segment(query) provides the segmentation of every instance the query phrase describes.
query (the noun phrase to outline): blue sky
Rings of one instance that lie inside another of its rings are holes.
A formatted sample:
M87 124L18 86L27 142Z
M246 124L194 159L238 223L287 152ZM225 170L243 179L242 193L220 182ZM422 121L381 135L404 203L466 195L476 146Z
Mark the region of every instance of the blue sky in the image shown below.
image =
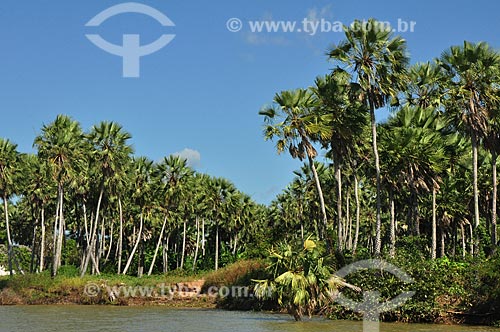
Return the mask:
M316 76L326 74L331 67L324 54L330 45L342 39L344 34L336 32L318 32L313 36L303 33L251 33L248 21L265 20L287 20L300 22L305 18L351 23L355 18L364 19L372 17L396 24L400 20L416 22L414 32L400 33L407 40L412 62L431 60L452 45L461 44L463 40L489 42L495 49L500 47L499 2L486 0L467 2L437 1L310 1L294 2L282 0L224 1L186 1L160 0L136 1L156 8L175 22L175 27L163 27L152 18L139 14L123 14L110 18L99 27L85 27L88 21L103 10L124 2L113 0L1 0L0 8L0 137L6 137L17 143L21 152L31 152L33 140L43 124L49 123L60 113L68 114L80 122L85 130L103 120L117 121L132 134L135 153L156 160L173 153L187 151L194 157L197 170L229 179L258 202L267 203L292 180L292 171L300 167L300 163L285 154L277 156L272 142L265 142L262 137L262 118L257 114L260 108L271 101L276 92L311 85ZM164 33L177 35L172 42L156 53L141 58L140 78L122 78L122 58L107 53L93 45L84 35L95 32L113 44L121 44L122 34L141 34L142 45L151 43ZM229 32L225 23L231 18L238 18L244 23L240 32ZM381 111L379 118L388 116Z

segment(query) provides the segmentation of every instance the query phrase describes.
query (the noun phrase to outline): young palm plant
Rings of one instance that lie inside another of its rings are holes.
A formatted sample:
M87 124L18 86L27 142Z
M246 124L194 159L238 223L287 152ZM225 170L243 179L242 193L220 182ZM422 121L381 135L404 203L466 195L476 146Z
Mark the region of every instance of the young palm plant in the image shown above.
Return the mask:
M254 290L256 297L260 299L276 299L280 307L285 308L298 322L306 313L309 317L315 312L320 310L334 299L339 287L348 287L360 291L357 287L348 284L341 278L332 274L334 265L330 257L324 255L324 249L308 237L303 243L303 247L283 243L279 244L277 249L271 249L269 257L270 263L268 269L273 278L262 280L254 280L256 284Z

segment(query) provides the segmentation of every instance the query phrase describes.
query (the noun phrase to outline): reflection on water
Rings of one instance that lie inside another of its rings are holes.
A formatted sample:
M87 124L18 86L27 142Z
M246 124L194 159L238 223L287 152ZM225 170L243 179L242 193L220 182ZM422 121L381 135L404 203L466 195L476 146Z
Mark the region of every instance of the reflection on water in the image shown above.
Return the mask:
M116 332L141 331L154 332L158 331L179 332L211 331L222 332L270 332L277 331L298 332L302 331L307 332L331 331L354 332L362 331L362 322L340 321L332 321L316 318L311 321L294 322L292 318L286 315L245 312L233 312L210 310L186 309L174 309L159 307L128 307L92 306L0 306L0 332L56 332L63 331L92 332L97 331ZM435 325L405 324L381 324L380 332L433 332L438 331L463 332L479 332L500 331L499 329L480 327L466 327Z

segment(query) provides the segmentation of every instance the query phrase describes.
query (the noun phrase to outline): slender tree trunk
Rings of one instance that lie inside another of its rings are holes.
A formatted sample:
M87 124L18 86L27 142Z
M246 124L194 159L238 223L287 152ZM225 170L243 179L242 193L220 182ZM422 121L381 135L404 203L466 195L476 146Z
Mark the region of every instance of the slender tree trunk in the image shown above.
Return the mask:
M186 247L186 235L187 223L186 218L183 223L183 241L182 248L181 261L180 268L182 271L184 264Z
M196 267L197 260L199 249L200 234L200 230L199 219L197 215L196 217L196 241L195 252L193 261L193 265L192 270L195 271Z
M340 165L338 159L340 158L336 158L335 165L335 174L337 185L337 251L341 253L343 251L344 245L343 229L342 220L342 187L341 170Z
M41 237L40 242L41 240L40 249L40 253L39 268L39 272L42 272L44 268L45 248L45 216L44 218L45 212L44 207L42 207L41 212Z
M109 246L105 259L105 263L107 262L111 253L113 245L113 239L114 227L114 223L112 219L111 224L109 236L110 238Z
M168 273L168 252L169 244L170 234L167 235L166 243L164 243L163 248L163 270L164 274Z
M52 250L52 255L51 260L52 258L51 272L51 276L54 277L55 276L56 260L57 237L58 235L59 214L59 202L60 204L59 195L59 189L58 192L58 197L56 205L56 212L53 229Z
M122 273L121 272L122 259L123 241L123 213L121 199L122 198L118 197L119 213L119 224L120 222L119 229L118 252L118 274Z
M372 144L375 161L376 177L376 219L375 242L375 256L380 258L381 252L381 181L380 166L378 149L377 140L377 132L375 114L375 106L374 106L372 93L370 91L369 100L370 112L372 135Z
M454 259L456 256L456 250L457 244L458 238L457 240L458 234L457 225L455 219L452 219L452 224L451 222L452 228L452 252L451 254Z
M322 220L325 228L326 230L327 224L327 217L324 199L323 192L321 186L321 185L317 171L312 157L308 156L308 161L314 177L316 186L317 189L320 202L321 213L322 215Z
M138 260L137 275L140 279L143 276L144 270L143 262L144 258L144 243L143 241L139 241L138 252Z
M11 277L13 275L12 266L12 241L10 231L9 215L8 210L8 202L7 197L4 193L3 199L4 207L4 213L6 225L7 238L8 248L8 259L9 271Z
M355 255L356 254L359 236L360 220L360 210L359 187L357 175L356 173L354 176L354 189L356 205L356 220L355 233L353 247L353 255Z
M35 269L34 264L35 266L36 247L36 237L38 225L39 220L37 219L33 228L33 233L31 250L30 267L30 273L33 273Z
M8 200L6 195L4 194L3 198L4 208L4 215L6 224L7 240L9 246L13 245L12 244L12 242L10 230L9 216L8 209Z
M493 252L496 251L497 241L498 243L497 236L497 155L496 151L492 151L492 180L493 184L492 203L492 208L491 233L491 237L493 248Z
M392 189L391 188L389 193L390 207L390 257L394 259L396 252L396 230L395 213L395 209L394 194Z
M462 249L462 257L465 258L466 256L466 236L464 226L462 222L460 225L461 231Z
M479 233L477 229L480 223L479 206L478 180L478 152L477 139L476 135L473 131L471 137L472 143L473 165L473 184L474 206L474 224L475 238L474 245L476 255L479 251Z
M61 185L58 185L58 201L56 209L56 219L54 225L54 233L53 250L52 269L51 274L53 278L57 275L59 260L59 243L60 231L62 227L61 204L63 204L62 195L62 190Z
M470 243L469 241L470 247L470 253L472 257L474 254L474 232L472 223L469 223Z
M205 250L205 243L206 239L205 238L205 220L206 219L202 218L202 256L204 257L206 253Z
M444 258L446 254L445 247L445 234L443 225L440 225L440 241L441 239L440 256L442 258Z
M219 244L219 226L217 222L216 227L216 233L215 246L215 269L217 272L218 268Z
M63 241L65 237L65 230L64 207L64 190L61 186L61 201L59 206L60 210L59 219L59 233L57 245L57 267L56 272L57 274L57 270L61 267L62 255L62 251Z
M103 188L101 188L97 204L96 213L94 221L92 227L92 232L91 236L90 245L88 248L83 266L81 273L82 278L85 274L90 260L92 258L93 266L96 270L96 274L100 274L96 260L95 256L95 252L97 237L97 231L99 219L100 209L101 204L104 192Z
M346 191L346 217L347 231L345 237L346 235L347 241L347 246L348 250L352 250L353 241L352 230L352 218L350 212L350 206L351 202L350 199L350 193L348 188Z
M161 244L163 240L163 236L166 225L167 219L167 214L165 214L165 215L161 230L157 243L152 261L148 272L148 276L150 276L152 273L155 263L157 255L160 245Z
M437 230L436 209L436 189L434 185L433 184L432 193L432 245L431 258L434 259L436 258L437 246Z
M232 253L234 257L235 256L237 251L238 235L238 233L236 233L234 237L233 249Z
M135 245L134 246L129 258L124 269L122 273L125 276L131 264L134 257L136 251L140 242L142 237L143 221L143 213L141 210L140 219L140 225L138 234Z

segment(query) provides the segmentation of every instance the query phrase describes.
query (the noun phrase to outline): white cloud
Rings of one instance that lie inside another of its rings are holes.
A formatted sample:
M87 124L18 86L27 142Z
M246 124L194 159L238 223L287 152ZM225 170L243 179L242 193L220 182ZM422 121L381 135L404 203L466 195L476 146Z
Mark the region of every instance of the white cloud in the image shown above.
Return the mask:
M330 20L333 16L332 10L332 6L330 5L326 5L325 7L319 8L315 7L308 10L306 18L310 21L320 21L321 19Z
M186 148L182 150L183 151L173 153L174 156L178 156L182 158L187 160L187 165L194 168L198 167L200 165L201 157L201 153L196 150Z

